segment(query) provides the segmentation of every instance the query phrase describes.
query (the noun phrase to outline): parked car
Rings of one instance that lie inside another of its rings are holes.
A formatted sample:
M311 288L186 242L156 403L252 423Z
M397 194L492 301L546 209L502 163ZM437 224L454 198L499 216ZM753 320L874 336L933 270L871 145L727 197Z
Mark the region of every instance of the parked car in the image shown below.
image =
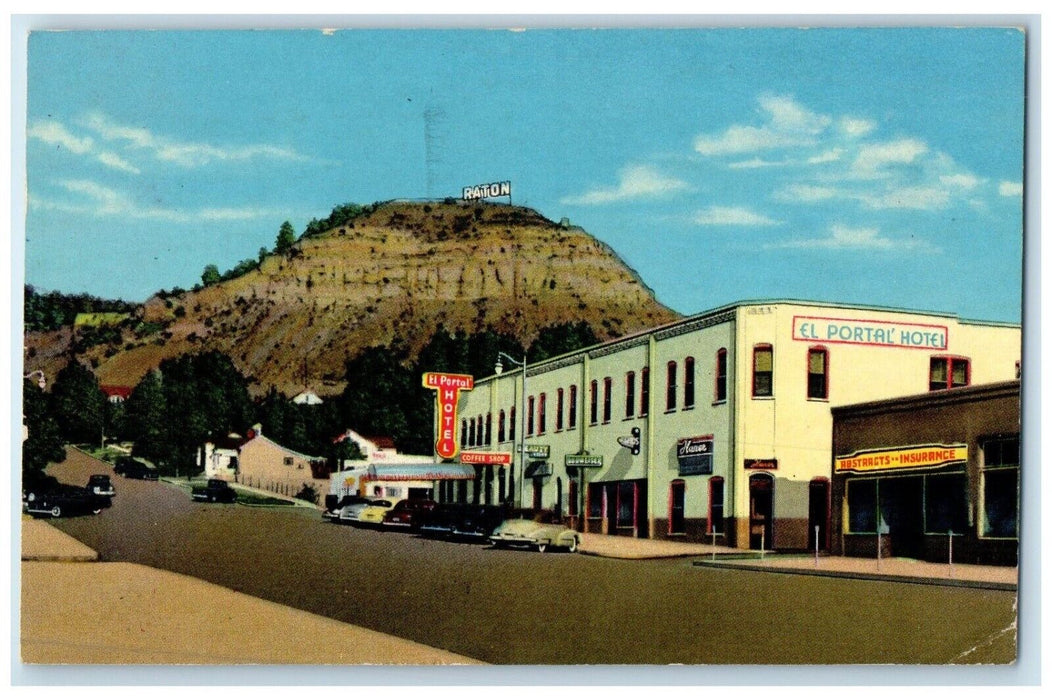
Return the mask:
M130 457L121 457L116 460L114 468L114 472L126 478L149 480L158 480L157 470L153 468L141 461Z
M373 501L365 507L359 511L356 523L362 525L381 526L385 514L394 508L395 503L389 500L383 499L378 499Z
M503 521L489 536L490 542L497 548L513 546L526 547L535 547L542 553L553 547L565 549L571 553L576 552L580 544L580 534L557 522L553 522L554 518L541 514L531 518L527 517L516 517Z
M362 503L368 503L369 499L356 495L347 495L338 500L328 501L329 505L322 514L322 518L335 523L340 520L340 514L342 509L347 506Z
M204 486L196 486L192 488L191 498L198 501L234 503L237 498L237 493L225 480L212 478L208 480Z
M425 535L436 536L446 536L452 533L457 522L461 516L464 505L455 503L440 503L430 510L424 511L417 515L418 525L418 531Z
M508 512L504 506L494 505L470 505L462 507L459 517L454 520L453 527L451 534L456 537L474 539L486 540L502 522L506 520Z
M407 499L398 502L393 509L384 514L382 526L393 528L399 527L408 528L412 531L419 531L421 525L427 514L433 511L438 504L434 500L418 499Z
M64 516L79 515L88 513L97 514L101 512L104 506L103 497L97 496L86 488L63 484L59 484L50 490L42 491L30 490L24 495L23 508L26 513L36 516L44 515L56 518Z
M364 501L350 504L345 506L340 510L339 521L343 523L356 522L361 512L374 503L376 499L364 499Z
M94 474L89 477L86 488L97 497L104 507L110 507L112 504L112 498L115 494L115 490L108 474Z

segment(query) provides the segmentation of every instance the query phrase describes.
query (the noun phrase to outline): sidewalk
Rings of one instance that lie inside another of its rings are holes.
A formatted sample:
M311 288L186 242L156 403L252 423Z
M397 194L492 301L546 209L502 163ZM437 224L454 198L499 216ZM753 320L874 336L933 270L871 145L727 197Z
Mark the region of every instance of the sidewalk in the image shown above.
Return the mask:
M314 664L453 665L480 664L476 660L252 597L190 577L135 564L99 562L96 552L41 520L22 517L21 614L21 660L28 664Z
M935 563L903 558L893 558L880 560L848 557L818 556L817 563L813 555L767 553L762 559L759 552L703 544L583 533L579 551L584 554L625 559L649 559L683 557L693 558L695 566L769 572L776 573L904 582L934 585L957 586L1001 590L1017 590L1018 567Z

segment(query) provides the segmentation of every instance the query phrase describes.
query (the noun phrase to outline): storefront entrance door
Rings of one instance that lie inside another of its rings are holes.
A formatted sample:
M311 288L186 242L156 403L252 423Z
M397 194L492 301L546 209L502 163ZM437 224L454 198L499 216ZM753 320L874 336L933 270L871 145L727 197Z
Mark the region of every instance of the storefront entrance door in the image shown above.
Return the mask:
M825 479L814 479L809 486L809 504L808 551L815 551L817 535L817 549L822 550L828 549L829 489L829 481Z
M923 478L918 476L881 479L879 483L879 525L885 531L890 543L891 556L914 557L923 557Z
M772 549L773 537L773 478L766 474L753 474L749 480L750 508L750 549Z

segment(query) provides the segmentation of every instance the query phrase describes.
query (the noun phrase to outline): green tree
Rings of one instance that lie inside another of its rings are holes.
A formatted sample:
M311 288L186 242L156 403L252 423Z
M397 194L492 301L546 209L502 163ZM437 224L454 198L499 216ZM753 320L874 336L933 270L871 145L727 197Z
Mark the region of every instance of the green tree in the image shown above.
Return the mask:
M529 348L528 358L531 363L543 360L599 343L599 339L587 322L582 321L576 323L568 322L543 328Z
M292 225L289 221L285 221L281 226L278 233L275 245L275 253L282 255L287 254L295 243L296 239L295 231Z
M205 267L201 276L202 282L205 286L213 285L221 281L221 277L217 266L213 264L210 264Z
M99 387L97 379L93 373L78 362L74 361L58 372L52 392L53 398L54 414L63 438L70 442L101 444L105 424L106 398Z
M60 462L65 459L64 442L51 406L50 396L41 389L35 381L25 380L23 384L23 415L26 428L26 438L22 444L22 466L24 483L36 483L43 475L45 467L50 463Z

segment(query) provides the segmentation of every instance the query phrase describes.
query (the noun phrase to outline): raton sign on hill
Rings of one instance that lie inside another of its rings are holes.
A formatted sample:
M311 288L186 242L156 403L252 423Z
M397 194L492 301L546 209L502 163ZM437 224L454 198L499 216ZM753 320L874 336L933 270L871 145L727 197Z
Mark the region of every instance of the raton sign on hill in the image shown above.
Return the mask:
M477 200L492 197L511 196L511 181L493 182L492 183L468 186L463 187L462 194L462 199L467 200Z

